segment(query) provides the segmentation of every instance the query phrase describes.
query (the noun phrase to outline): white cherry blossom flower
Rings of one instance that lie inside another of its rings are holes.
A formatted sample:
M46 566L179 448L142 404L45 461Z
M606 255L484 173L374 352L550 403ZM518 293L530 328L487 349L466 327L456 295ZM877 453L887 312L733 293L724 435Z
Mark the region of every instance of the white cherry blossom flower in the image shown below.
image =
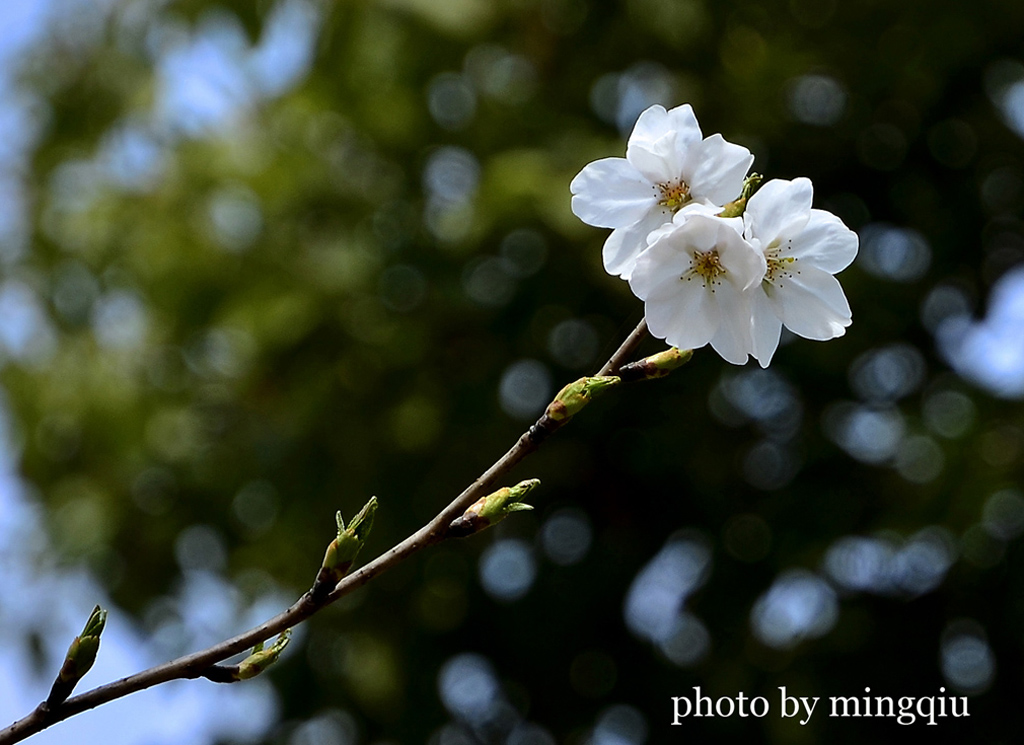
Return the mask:
M719 218L703 214L697 214L662 227L651 235L649 245L638 257L629 281L632 292L644 301L647 324L652 335L664 339L669 345L685 349L699 348L709 343L724 359L735 364L744 364L753 350L751 318L751 290L761 282L767 269L764 255L741 237L742 221L738 218Z
M718 134L704 138L691 107L687 104L666 111L660 104L650 107L640 115L629 138L626 158L610 157L589 163L571 182L572 210L584 223L613 230L603 247L604 266L609 273L629 280L638 257L647 245L647 236L681 212L686 217L697 205L722 205L738 197L753 157L747 148L727 142Z
M792 181L772 180L760 188L749 200L743 216L743 235L749 243L763 253L766 264L764 278L749 292L752 327L752 355L766 368L778 346L782 325L801 337L817 340L828 340L844 334L852 319L850 307L838 281L833 275L845 269L856 258L859 237L836 216L826 211L811 208L814 187L807 178L799 178Z

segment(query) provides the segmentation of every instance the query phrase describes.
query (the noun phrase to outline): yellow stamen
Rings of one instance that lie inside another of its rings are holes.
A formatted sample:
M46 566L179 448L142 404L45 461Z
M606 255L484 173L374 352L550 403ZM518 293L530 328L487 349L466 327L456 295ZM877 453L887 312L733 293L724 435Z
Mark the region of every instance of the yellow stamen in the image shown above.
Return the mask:
M685 182L681 181L658 184L656 188L660 191L661 197L659 204L674 212L676 211L691 200L688 186Z
M792 256L782 256L781 253L784 246L777 240L770 244L764 251L767 265L766 273L763 282L772 285L782 286L782 281L801 273L796 267L797 259ZM791 241L786 241L786 248L790 245Z
M689 281L696 277L700 278L705 288L711 285L714 293L714 286L723 284L721 278L727 273L726 269L722 266L718 252L713 249L706 252L694 251L692 266L679 279Z

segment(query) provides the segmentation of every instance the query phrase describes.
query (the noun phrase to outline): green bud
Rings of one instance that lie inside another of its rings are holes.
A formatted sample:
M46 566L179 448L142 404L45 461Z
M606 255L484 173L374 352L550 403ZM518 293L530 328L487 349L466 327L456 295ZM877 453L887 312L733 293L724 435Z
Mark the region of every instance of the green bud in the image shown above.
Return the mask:
M625 381L629 382L640 380L656 379L664 377L690 360L693 354L692 350L682 350L674 347L627 365L619 370L620 377Z
M69 696L78 682L93 667L100 644L100 637L105 626L107 611L96 605L92 611L81 634L71 642L64 661L47 699L47 704L53 706L62 702Z
M83 630L82 636L87 636L99 638L104 629L107 616L107 611L102 609L99 605L96 605L93 610Z
M493 493L476 501L460 517L455 519L449 526L449 535L456 537L466 537L497 523L513 512L534 509L531 505L524 504L522 500L541 482L537 479L529 479L511 487L504 487Z
M535 488L540 484L539 479L527 479L511 487L505 487L490 495L483 498L468 509L472 510L479 504L478 514L492 524L500 521L511 512L525 510L533 510L532 506L523 504L522 500Z
M72 681L76 682L87 673L94 663L99 648L100 636L105 626L107 611L102 609L97 605L93 609L81 635L75 638L70 645L59 676L62 681Z
M59 674L60 679L64 681L76 681L85 675L95 662L99 647L99 637L93 636L79 636L74 639L69 647L64 663Z
M748 200L759 187L763 180L763 176L755 173L750 175L744 182L740 197L737 199L725 205L722 212L718 213L718 217L738 217L743 215Z
M328 569L341 571L342 577L351 566L362 547L372 527L373 519L377 506L377 499L373 496L346 527L341 511L337 511L336 518L338 529L336 538L328 547L322 566Z
M558 393L545 412L550 419L561 422L567 420L577 413L597 395L606 389L620 384L620 378L615 376L599 376L595 377L585 377L567 385Z
M290 640L291 630L289 629L281 633L276 640L269 648L265 648L263 641L259 643L253 648L252 654L240 663L232 676L234 680L247 680L260 674L277 660L286 647Z
M330 591L349 571L371 530L377 505L376 497L372 497L346 527L341 511L336 513L337 536L328 546L314 586L314 594L318 598Z

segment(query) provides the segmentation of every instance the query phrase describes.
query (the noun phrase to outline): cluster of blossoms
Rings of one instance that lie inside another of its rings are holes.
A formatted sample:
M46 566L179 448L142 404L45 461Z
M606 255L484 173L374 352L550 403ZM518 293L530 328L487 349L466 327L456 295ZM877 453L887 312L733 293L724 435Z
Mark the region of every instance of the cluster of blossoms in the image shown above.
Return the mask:
M605 270L628 281L633 292L643 301L650 333L678 348L693 349L709 344L729 363L744 364L751 355L765 368L778 347L782 326L807 339L825 340L841 336L852 321L849 305L835 274L848 266L856 256L859 238L832 213L812 208L813 187L807 178L769 181L747 198L761 179L747 176L754 157L746 148L727 142L718 134L704 138L689 104L668 110L656 105L641 113L628 140L626 158L605 158L588 164L571 183L573 212L588 225L613 229L602 248Z

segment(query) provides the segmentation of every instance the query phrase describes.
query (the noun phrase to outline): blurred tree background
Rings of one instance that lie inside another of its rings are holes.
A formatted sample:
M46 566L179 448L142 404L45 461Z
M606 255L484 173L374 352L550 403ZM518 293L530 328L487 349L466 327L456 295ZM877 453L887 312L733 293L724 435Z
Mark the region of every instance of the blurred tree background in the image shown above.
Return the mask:
M704 130L749 146L768 178L812 177L816 206L834 211L862 236L859 260L841 276L855 316L846 337L826 344L786 338L770 369L732 367L707 349L667 380L618 389L590 408L509 478L540 477L535 513L518 514L482 536L429 549L312 620L267 680L232 687L261 692L262 723L204 735L215 742L641 745L683 739L761 743L901 742L907 730L890 719L828 719L824 700L807 727L778 715L778 685L797 695L969 695L970 720L943 720L926 734L1010 743L1020 730L1024 666L1024 499L1020 483L1024 450L1024 158L1024 5L1017 0L966 3L709 0L322 0L55 0L21 5L39 31L7 67L0 124L0 346L11 477L5 482L3 572L24 581L0 591L6 641L34 660L29 681L8 668L4 686L44 689L96 596L30 598L55 575L96 583L158 661L222 639L279 610L311 584L340 508L348 518L373 494L381 503L364 561L416 530L506 449L561 385L597 367L642 317L642 305L600 265L601 232L570 214L568 182L588 160L622 153L635 117L648 105L692 103ZM768 718L700 718L672 728L670 696L693 695L693 685L714 696L765 695L773 706ZM153 720L149 735L102 742L170 742ZM133 696L117 710L126 722L143 710ZM214 683L184 683L210 698Z

